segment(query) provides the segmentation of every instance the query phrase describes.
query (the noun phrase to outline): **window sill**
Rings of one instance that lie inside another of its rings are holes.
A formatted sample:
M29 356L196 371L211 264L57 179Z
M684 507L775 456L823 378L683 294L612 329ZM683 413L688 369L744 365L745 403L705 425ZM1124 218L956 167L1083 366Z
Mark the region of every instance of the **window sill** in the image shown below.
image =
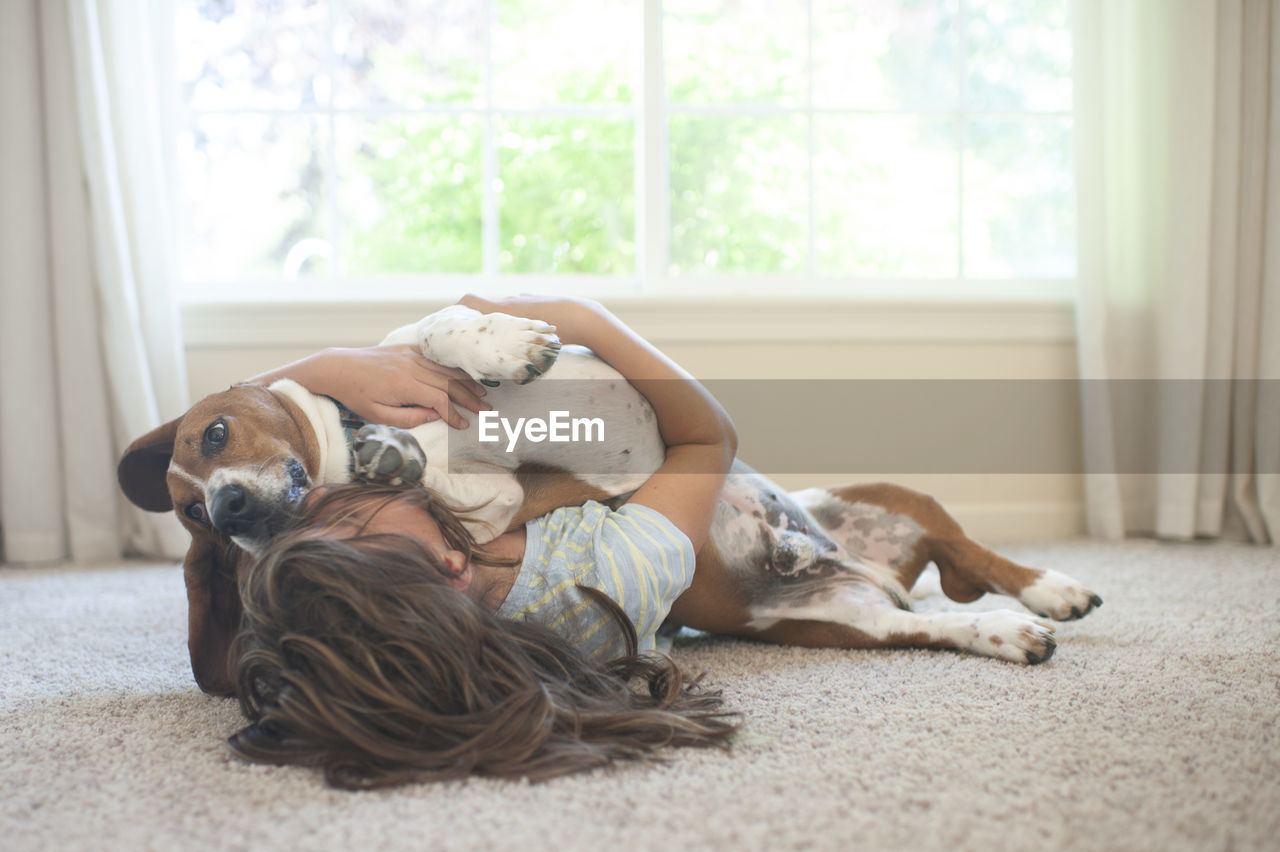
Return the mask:
M741 298L726 299L609 296L608 307L641 334L655 343L726 342L1031 343L1072 343L1075 339L1074 305L1066 299L1009 300L885 300ZM358 346L376 343L391 330L453 302L438 299L334 301L186 301L180 308L188 348L296 347Z

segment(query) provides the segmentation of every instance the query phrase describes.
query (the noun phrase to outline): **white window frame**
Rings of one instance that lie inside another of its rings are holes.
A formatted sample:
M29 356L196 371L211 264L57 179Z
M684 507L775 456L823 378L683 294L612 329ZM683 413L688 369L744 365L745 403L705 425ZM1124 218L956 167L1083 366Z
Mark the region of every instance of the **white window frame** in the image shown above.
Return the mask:
M813 107L812 90L803 108L739 105L699 107L671 104L667 99L662 56L664 14L662 0L642 0L639 7L643 54L637 100L629 105L495 108L490 92L483 105L434 106L418 111L424 114L468 113L483 116L483 271L477 274L305 277L305 292L291 294L279 279L236 281L183 281L181 300L189 339L212 346L232 321L244 328L241 343L265 340L268 333L281 344L279 319L287 315L300 321L297 342L312 342L333 319L364 310L370 320L404 308L441 303L469 291L496 296L526 291L588 296L627 305L648 319L650 335L663 340L769 339L778 340L848 339L850 324L875 339L1043 341L1060 342L1072 339L1076 279L984 279L956 278L876 278L818 275L815 269L816 209L813 168L809 171L809 268L806 274L670 274L668 116L681 114L802 115L809 117L809 158L814 156L813 116L824 114L911 114L918 111L825 110ZM625 275L535 275L498 272L497 200L493 187L498 163L490 119L495 115L629 117L635 122L636 271ZM700 305L710 310L736 302L735 312L751 333L720 334L703 326L695 335L680 318ZM966 110L964 86L967 49L959 51L961 98L958 108L933 114L956 116L962 129L968 116L1072 118L1072 112L998 113ZM958 259L963 264L964 153L957 157L959 176ZM492 0L486 0L486 63L490 62ZM334 118L343 111L330 107L313 111L329 117L331 147ZM967 0L959 0L959 29L963 40ZM809 42L813 43L813 0L807 2ZM261 317L270 327L242 323L246 316ZM953 318L968 318L966 330L956 329Z

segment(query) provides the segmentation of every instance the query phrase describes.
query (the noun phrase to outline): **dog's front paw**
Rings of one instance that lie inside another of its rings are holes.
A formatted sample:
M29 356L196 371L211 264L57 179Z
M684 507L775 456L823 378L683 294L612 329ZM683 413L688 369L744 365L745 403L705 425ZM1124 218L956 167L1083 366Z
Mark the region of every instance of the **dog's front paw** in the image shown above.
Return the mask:
M974 651L989 656L1014 662L1034 665L1047 661L1056 651L1056 643L1052 625L1021 613L1008 610L999 610L980 614L976 621L977 637L972 647Z
M561 344L551 324L501 313L480 314L472 311L439 317L423 328L422 349L425 356L438 363L460 368L474 379L490 386L506 381L525 384L534 380L549 370L558 358Z
M1065 574L1047 569L1041 578L1017 595L1020 602L1036 614L1059 621L1079 619L1103 603L1099 596Z
M421 481L426 462L426 456L414 436L406 431L392 426L380 424L367 424L356 433L353 446L353 472L355 477L367 482L394 485Z

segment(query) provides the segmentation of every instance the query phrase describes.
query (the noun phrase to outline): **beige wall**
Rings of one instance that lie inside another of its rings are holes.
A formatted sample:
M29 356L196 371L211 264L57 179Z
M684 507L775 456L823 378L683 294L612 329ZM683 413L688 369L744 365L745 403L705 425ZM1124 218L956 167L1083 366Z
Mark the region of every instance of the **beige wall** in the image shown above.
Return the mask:
M803 340L807 332L803 316L752 333L753 318L738 321L731 329L720 323L703 333L666 320L663 315L642 309L617 312L701 379L991 379L1074 379L1077 373L1069 318L1021 335L1028 325L1006 316L993 326L989 318L957 317L964 328L918 333L909 321L895 332L892 317L859 333L884 339L840 340L841 328L824 330L816 340ZM1073 536L1083 533L1081 476L1066 471L1078 470L1078 407L1070 383L1055 384L1051 429L1029 420L1025 433L1050 434L1052 442L1043 446L1046 474L901 473L883 473L870 478L891 479L928 492L942 500L974 536L993 541ZM374 313L331 334L325 317L219 315L216 310L195 315L188 308L188 366L192 396L201 396L314 351L326 344L353 345L376 341L372 326L389 328L395 324ZM780 484L790 489L868 479L854 470L817 474L774 474ZM794 442L802 426L795 431L780 428L749 436L758 458L770 456L768 442ZM291 341L280 346L263 342L277 337ZM990 342L972 338L984 336L1006 338ZM987 335L975 322L995 328ZM733 328L748 329L743 335L734 334Z
M784 378L789 377L875 379L1072 379L1076 378L1075 347L1069 343L948 343L928 342L860 344L830 343L719 344L668 344L664 350L697 376L708 378ZM1023 474L938 474L881 472L874 479L887 479L931 493L945 504L973 536L993 541L1066 537L1084 534L1081 476L1067 473ZM1070 412L1069 439L1052 448L1058 460L1045 466L1060 470L1078 470L1078 404L1073 397L1062 402ZM773 474L778 483L789 489L865 480L855 472L839 471L821 475ZM1069 394L1072 387L1064 382L1057 390ZM777 440L792 440L792 435L777 434Z

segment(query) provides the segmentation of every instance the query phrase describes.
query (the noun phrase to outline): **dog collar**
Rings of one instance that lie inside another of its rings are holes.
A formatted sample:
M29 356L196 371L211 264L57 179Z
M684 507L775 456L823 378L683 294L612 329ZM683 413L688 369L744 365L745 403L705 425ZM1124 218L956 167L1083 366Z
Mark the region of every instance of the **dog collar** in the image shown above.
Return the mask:
M349 448L353 448L356 434L367 422L344 405L339 401L330 397L326 397L336 405L345 439Z

